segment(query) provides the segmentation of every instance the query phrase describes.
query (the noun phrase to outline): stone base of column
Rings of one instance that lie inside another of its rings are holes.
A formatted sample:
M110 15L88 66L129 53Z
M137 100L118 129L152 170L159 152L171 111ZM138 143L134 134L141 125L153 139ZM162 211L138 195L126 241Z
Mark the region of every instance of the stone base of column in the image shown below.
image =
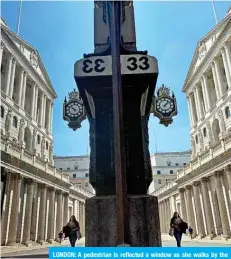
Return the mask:
M221 238L225 240L226 240L230 239L230 235L226 234L228 235L224 234L220 236L222 237Z
M23 244L27 247L28 247L32 246L32 241L31 240L29 241L24 241Z
M198 239L202 239L206 236L204 234L200 234L196 237L198 237Z
M19 243L9 241L8 243L7 241L7 246L18 246Z
M128 226L126 236L126 244L135 247L161 247L160 221L159 220L158 202L157 197L148 195L129 195L127 204L128 222L127 221ZM86 212L85 217L86 225L85 234L86 232L85 245L87 247L113 247L117 246L117 229L116 196L96 196L86 200Z
M40 244L43 245L45 242L45 240L40 240L36 242Z
M51 244L54 242L54 239L48 239L47 242Z

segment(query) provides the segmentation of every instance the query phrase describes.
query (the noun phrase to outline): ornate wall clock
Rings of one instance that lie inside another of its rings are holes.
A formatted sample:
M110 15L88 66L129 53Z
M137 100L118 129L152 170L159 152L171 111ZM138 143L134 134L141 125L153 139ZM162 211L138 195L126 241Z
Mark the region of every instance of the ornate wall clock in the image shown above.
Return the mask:
M74 131L79 128L81 127L81 123L86 117L83 103L81 98L80 97L78 92L74 89L71 93L67 94L69 95L69 100L67 101L65 96L65 98L63 106L63 119L69 122L68 126L74 130Z
M153 100L152 109L153 114L160 119L160 124L167 126L172 123L173 120L172 117L177 115L177 106L176 99L174 94L173 92L171 97L170 94L170 88L167 87L163 85L158 89L157 94L157 96L154 96Z

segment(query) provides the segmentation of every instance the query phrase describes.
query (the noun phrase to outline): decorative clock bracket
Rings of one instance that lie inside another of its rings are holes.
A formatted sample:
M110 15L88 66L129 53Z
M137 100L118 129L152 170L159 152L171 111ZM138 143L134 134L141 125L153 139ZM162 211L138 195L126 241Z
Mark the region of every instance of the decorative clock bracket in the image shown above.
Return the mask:
M170 88L162 84L162 85L157 91L157 96L154 95L153 99L151 112L153 112L154 116L158 117L160 120L160 124L162 124L166 126L166 127L173 122L173 121L172 117L177 115L177 104L175 96L173 92L172 93L172 97L170 94Z
M68 102L65 96L65 98L63 106L63 119L69 122L67 126L75 131L79 128L81 127L81 122L86 119L86 116L84 107L83 102L78 92L74 89L72 92L68 93L69 97L69 98Z

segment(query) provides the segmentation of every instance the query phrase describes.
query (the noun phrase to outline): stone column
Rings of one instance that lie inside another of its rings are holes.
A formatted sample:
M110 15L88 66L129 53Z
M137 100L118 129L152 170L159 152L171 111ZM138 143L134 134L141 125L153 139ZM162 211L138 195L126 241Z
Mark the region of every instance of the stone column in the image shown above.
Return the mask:
M193 92L193 96L195 103L195 108L197 109L194 110L197 118L197 121L201 120L200 119L199 106L198 102L199 104L196 93L196 89L194 87Z
M47 186L44 184L40 184L40 200L39 217L39 221L38 236L37 241L41 244L43 244L45 240L45 226L46 206L46 202Z
M223 62L226 76L227 84L228 82L228 87L231 88L231 73L229 69L227 58L226 53L224 49L221 50L222 58Z
M30 238L32 241L36 241L37 231L37 223L39 214L38 197L40 197L40 191L36 182L34 185L34 189L32 205L32 209L31 224Z
M179 191L180 200L180 204L181 210L179 213L181 214L181 218L185 221L188 222L186 209L185 196L185 189L183 188L181 188L177 191Z
M11 209L11 205L10 207L13 188L12 183L12 173L8 172L7 173L6 182L5 193L3 194L4 196L4 202L2 210L1 225L1 245L4 246L6 245L8 228L8 223L10 219ZM6 172L6 169L5 170Z
M43 92L41 94L40 111L40 118L39 123L42 127L43 120L44 108L44 96L45 96Z
M231 165L229 165L224 168L227 176L229 189L230 197L231 200Z
M53 107L54 105L51 101L50 106L50 110L49 125L49 131L52 135L52 131L53 119Z
M46 114L47 110L46 112L46 103L47 97L44 95L43 111L43 115L42 122L41 126L45 128L45 124Z
M48 224L48 242L51 243L54 241L54 223L55 225L54 221L55 199L55 189L53 187L49 187L49 192L50 196L49 203L49 207Z
M30 112L31 117L34 118L35 103L36 95L36 83L34 83L32 87L32 108Z
M33 116L34 120L38 121L37 120L37 112L38 98L38 87L39 86L35 85L35 100L34 104L35 102L34 107Z
M189 114L190 124L192 128L194 125L193 115L192 114L191 101L189 96L187 96L187 101Z
M12 64L12 69L10 82L9 91L9 97L12 98L14 87L15 74L16 66L16 61L14 58Z
M201 101L199 90L198 85L196 85L195 94L197 102L198 112L198 120L200 120L203 116L202 99Z
M19 200L20 198L21 184L22 178L20 174L12 174L12 175L13 195L11 211L9 228L8 239L7 245L11 246L15 246L16 244L17 227L18 221Z
M7 61L6 77L6 79L5 84L6 82L5 90L5 94L8 95L9 95L10 83L11 78L12 64L13 60L13 56L10 56Z
M216 74L215 67L214 63L212 63L211 67L212 71L213 79L215 87L216 96L217 98L216 97L217 101L219 99L221 95L220 94L218 82Z
M57 208L56 225L56 241L59 241L58 236L58 234L62 229L64 225L63 222L63 208L62 195L62 191L60 190L58 190L56 191L57 195ZM66 221L65 225L67 223Z
M159 202L158 204L159 210L159 214L160 224L161 234L163 232L162 227L162 202Z
M69 206L68 207L69 199L69 193L65 193L63 197L64 197L63 213L63 225L64 225L68 224L66 223L69 222L68 214Z
M21 106L23 110L24 108L25 102L26 88L27 78L27 74L25 71L24 75L23 86L22 91Z
M34 192L34 181L31 179L27 179L26 182L27 186L27 191L26 208L26 214L24 218L24 225L23 238L23 242L25 245L29 245L27 244L31 243L30 236L31 225L32 211L33 194Z
M199 188L200 182L197 181L193 183L194 200L195 204L196 217L198 230L198 235L201 239L202 238L205 236L205 231L203 222L203 218L201 205L200 198Z
M80 202L81 201L77 200L76 199L77 211L76 217L79 222L80 215L79 217L80 208L79 210L80 204L79 206Z
M207 184L208 180L207 178L202 178L201 181L201 189L203 202L204 208L205 213L206 223L208 234L211 239L215 236L215 228L212 215L211 202L210 204L209 192Z
M17 103L20 105L21 100L22 96L23 85L24 77L24 72L23 68L21 68L19 77L19 81L18 88L19 88L18 92Z
M166 232L165 231L165 222L164 207L164 201L161 201L161 205L162 209L161 214L162 228L162 233Z
M204 81L202 78L200 81L202 87L203 99L204 97L205 111L207 112L209 110L208 105L208 99L205 87Z
M217 56L214 60L215 73L216 73L217 82L220 94L220 96L223 96L225 92L224 85L224 84L221 73L219 61Z
M167 206L167 199L165 199L164 202L164 208L165 220L164 225L165 223L165 233L168 233L169 226L168 228L169 225L168 222L168 216L167 209L168 211Z
M163 200L162 203L162 222L163 224L162 233L165 233L165 225L166 221L165 212L165 200Z
M83 224L82 235L85 236L85 203L83 203Z
M226 207L224 195L222 187L221 178L223 174L223 172L221 171L217 171L214 175L216 191L217 193L218 205L220 213L221 220L223 232L223 237L227 239L230 237L230 229L228 217L228 213Z
M170 198L168 198L167 201L167 220L170 226L170 220L172 216L171 213L170 200Z
M229 70L229 75L231 75L231 53L230 46L228 42L225 42L224 47L227 59L227 62Z
M4 44L1 40L0 56L0 67L2 63L2 59L4 48Z
M193 103L192 98L193 100L193 94L192 92L189 96L189 105L191 108L192 117L193 121L193 127L196 123L196 112L195 108L196 108Z
M211 109L212 105L210 94L209 89L208 83L208 79L206 75L205 74L202 78L202 82L204 83L204 88L206 97L206 101L208 109L209 110Z
M197 234L196 231L196 227L194 213L192 199L192 187L191 185L188 185L185 187L186 191L186 195L187 201L186 206L187 210L188 226L191 226L193 230L193 236L194 238Z

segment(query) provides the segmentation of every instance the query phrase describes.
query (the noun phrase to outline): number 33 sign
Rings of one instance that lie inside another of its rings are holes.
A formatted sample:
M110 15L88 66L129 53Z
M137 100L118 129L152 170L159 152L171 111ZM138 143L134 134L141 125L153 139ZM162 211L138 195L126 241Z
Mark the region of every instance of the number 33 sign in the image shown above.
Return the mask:
M75 77L102 76L108 76L112 75L112 60L111 56L106 56L100 57L92 57L80 60L75 63ZM149 56L137 55L123 55L120 57L121 61L121 74L153 74L158 73L158 69L157 60L153 57Z

